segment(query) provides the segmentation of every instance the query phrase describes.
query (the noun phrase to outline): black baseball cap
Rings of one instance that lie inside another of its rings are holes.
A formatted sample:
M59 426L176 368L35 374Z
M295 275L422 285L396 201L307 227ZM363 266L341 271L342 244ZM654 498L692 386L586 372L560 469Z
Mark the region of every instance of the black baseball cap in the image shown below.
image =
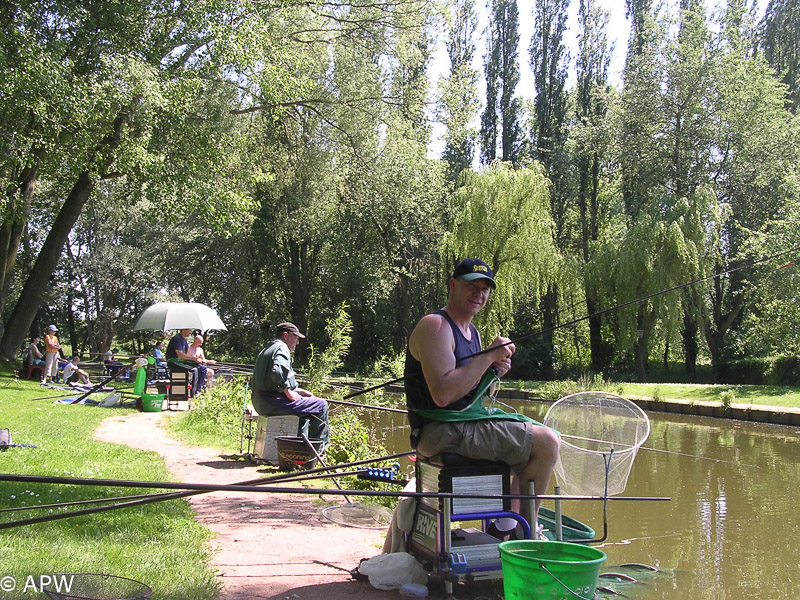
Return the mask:
M285 322L276 326L276 333L279 337L283 332L287 332L295 335L301 338L307 337L301 333L297 327L293 324L289 322Z
M479 279L487 279L492 289L496 289L496 284L493 278L493 273L490 267L484 262L479 259L469 258L463 260L456 265L452 277L461 279L467 281L471 281Z

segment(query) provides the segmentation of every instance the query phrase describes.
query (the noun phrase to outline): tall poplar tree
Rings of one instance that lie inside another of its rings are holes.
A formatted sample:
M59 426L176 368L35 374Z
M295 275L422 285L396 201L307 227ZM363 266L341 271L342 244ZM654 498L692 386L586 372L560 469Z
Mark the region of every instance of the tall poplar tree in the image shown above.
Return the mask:
M515 95L519 77L518 51L519 37L519 14L516 0L492 0L489 19L489 30L485 60L486 96L486 106L481 118L480 140L482 161L487 164L498 158L515 164L519 161L523 135L520 124L521 102Z
M635 231L636 226L651 221L650 210L653 206L656 189L652 183L660 179L657 147L653 143L658 133L661 115L659 113L661 86L663 78L658 35L651 0L626 0L627 15L631 23L631 29L624 74L624 89L620 99L620 124L617 159L619 164L622 197L626 221L626 236L638 235L635 242L639 256L623 256L632 261L623 270L633 283L633 275L640 280L621 291L626 295L631 293L641 297L652 291L647 261L641 261L642 256L649 255L657 244L656 239ZM648 355L649 334L653 329L656 316L650 306L637 305L635 323L627 324L636 334L620 329L618 343L632 342L635 368L640 381L646 379ZM650 241L650 247L641 245Z
M797 113L800 106L800 3L796 0L769 0L763 20L763 31L762 46L766 59L789 89L789 102L792 112Z
M445 149L442 157L447 164L447 178L451 187L455 187L459 173L472 166L475 140L477 132L470 124L477 112L479 105L477 85L479 74L472 65L475 49L474 38L477 25L477 17L474 0L454 0L451 14L447 23L448 35L446 47L450 63L450 74L439 82L440 99L439 116L446 128L445 137Z
M567 76L567 52L563 42L563 36L566 26L568 0L538 0L533 10L534 26L530 50L530 63L532 68L535 91L533 127L531 133L532 156L542 164L550 181L550 200L551 214L555 223L554 234L556 247L563 251L567 245L566 234L566 218L570 193L568 189L569 179L568 174L569 166L565 152L567 106L565 88ZM542 342L546 355L542 361L542 375L548 379L552 374L555 353L553 332L558 320L558 284L553 282L542 300L543 332Z
M711 42L711 36L706 23L704 3L700 0L681 0L679 6L677 35L667 47L665 82L663 95L664 133L660 150L664 171L665 199L670 206L688 200L693 208L702 206L708 198L707 187L713 178L711 159L713 152L714 123L711 112L710 96L715 84L715 75L718 64ZM696 288L689 288L681 294L683 312L680 328L686 374L694 381L698 354L698 310L701 303L701 292ZM694 256L702 257L707 246L702 231L693 229L691 242L695 245ZM713 230L716 225L713 219L707 216L707 229ZM668 359L669 336L665 340L665 363ZM697 271L688 271L687 278L695 276Z
M579 33L576 67L577 73L576 96L576 122L571 132L574 143L577 174L577 197L580 225L580 259L585 266L591 263L599 241L602 215L600 203L600 188L604 154L606 145L604 120L607 113L608 71L611 50L607 37L609 12L596 4L595 0L580 0L578 13ZM604 343L602 335L602 319L598 315L601 301L600 278L586 276L584 284L588 319L591 365L593 372L600 372L609 365L611 355L609 344Z

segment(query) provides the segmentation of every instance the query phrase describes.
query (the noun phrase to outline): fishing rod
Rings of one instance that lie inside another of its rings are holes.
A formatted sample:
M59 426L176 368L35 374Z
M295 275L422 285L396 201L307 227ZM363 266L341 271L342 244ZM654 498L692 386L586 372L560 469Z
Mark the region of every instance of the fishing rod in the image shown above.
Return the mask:
M136 363L135 361L127 366L123 365L112 375L103 380L81 395L71 402L70 404L76 404L83 400L93 393L99 390L112 381L119 375L125 371L132 368Z
M50 400L70 397L74 396L74 392L72 393L64 391L66 392L58 395L43 397L32 398L31 401L44 400Z
M612 312L642 303L657 297L707 281L720 278L741 270L749 268L799 250L800 246L796 246L790 249L782 251L740 266L734 267L722 272L702 277L653 293L580 317L571 320L549 328L522 335L501 345L490 347L457 360L461 362L493 351L500 347L507 346L521 342L536 336L540 336L562 328L569 327L591 318L599 317ZM406 379L405 375L386 382L372 386L345 396L343 400L347 400L362 394L384 388L396 383L400 383ZM792 262L779 268L793 266ZM423 375L421 371L411 376Z
M379 497L447 499L507 499L530 500L565 500L588 501L608 500L629 501L671 501L670 497L650 496L610 496L543 494L482 494L451 492L424 492L369 490L345 490L326 488L304 488L223 484L182 483L108 479L0 474L0 481L94 486L109 487L125 487L181 490L203 492L226 491L232 492L294 494L309 495L358 495L370 497Z
M61 508L71 506L76 506L112 502L136 500L144 498L154 498L158 496L167 496L184 497L183 493L168 492L156 494L149 493L136 495L89 499L31 506L24 506L0 508L0 513L27 511L44 509ZM327 478L337 476L354 476L364 472L364 470L340 471L334 474L328 473L320 473L312 475L306 475L303 473L281 475L269 480L283 483L290 482L301 482Z
M653 452L661 453L709 461L718 463L735 465L738 467L746 467L758 469L762 468L762 466L743 463L736 461L732 461L697 455L659 449L642 446L640 450L647 450Z
M644 446L640 446L638 450L646 450L654 452L705 460L720 463L736 465L738 467L747 467L761 469L761 466L743 463L736 461L732 461L685 453L671 451ZM561 438L596 443L608 443L608 441L561 433ZM634 446L632 445L616 444L616 446L625 446L627 450ZM602 452L602 450L594 450L598 452Z
M342 400L335 400L327 399L328 403L362 408L402 414L407 414L408 410L386 407L344 401Z
M164 492L156 494L146 494L137 499L110 505L26 519L0 524L0 530L45 522L115 510L197 495L217 490L210 490L206 491L192 491ZM358 460L327 467L319 467L307 470L303 473L307 476L319 474L335 469L351 467L400 458L414 454L414 450L375 458ZM250 489L264 483L279 483L297 476L290 474L280 474L267 478L259 478L243 481L235 485L244 486ZM155 487L153 486L128 486L132 487ZM4 477L0 473L0 480ZM114 499L105 499L109 502ZM34 477L32 476L18 476L22 477Z

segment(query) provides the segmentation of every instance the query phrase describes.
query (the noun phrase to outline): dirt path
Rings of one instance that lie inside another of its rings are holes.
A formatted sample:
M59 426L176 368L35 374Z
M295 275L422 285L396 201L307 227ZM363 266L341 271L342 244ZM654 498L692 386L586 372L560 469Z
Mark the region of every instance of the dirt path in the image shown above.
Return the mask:
M377 591L367 583L352 580L349 572L361 559L379 554L386 531L345 527L332 523L320 515L311 496L215 492L188 498L200 522L212 531L213 564L224 587L221 600L267 599L284 600L308 599L341 600L354 597L369 600L382 600L400 597L397 591ZM167 436L161 424L169 414L144 412L105 419L95 433L96 439L156 451L162 455L176 480L195 483L212 482L225 484L261 477L265 468L251 464L223 460L215 450L186 446Z

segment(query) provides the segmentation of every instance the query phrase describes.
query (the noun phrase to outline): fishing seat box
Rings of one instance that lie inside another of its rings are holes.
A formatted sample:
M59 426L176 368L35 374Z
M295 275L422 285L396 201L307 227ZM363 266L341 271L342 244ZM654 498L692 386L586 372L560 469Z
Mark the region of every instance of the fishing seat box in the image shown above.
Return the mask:
M416 466L417 492L448 492L464 494L476 493L481 495L498 494L510 495L510 467L505 463L486 460L473 460L455 454L448 453L435 456L429 459L418 456ZM510 511L510 499L494 498L457 498L452 500L452 514L499 511ZM442 510L442 500L435 498L425 498L421 501L437 510Z
M279 464L276 438L280 436L297 436L299 429L299 418L295 415L283 415L281 416L259 416L256 423L257 428L253 453L249 456L252 461L259 463L265 463L274 466Z
M458 578L470 577L474 579L497 578L500 572L500 563L497 539L473 527L453 528L451 522L459 520L458 515L510 511L510 498L453 498L450 516L445 510L444 500L437 498L420 498L417 503L412 531L408 538L409 552L436 570L443 571L446 567L442 560L462 559L468 564L466 571L459 574ZM417 455L415 471L418 492L436 492L489 495L509 495L511 486L511 469L506 463L483 460L473 460L454 454L442 454L429 459ZM449 558L443 555L451 553Z

